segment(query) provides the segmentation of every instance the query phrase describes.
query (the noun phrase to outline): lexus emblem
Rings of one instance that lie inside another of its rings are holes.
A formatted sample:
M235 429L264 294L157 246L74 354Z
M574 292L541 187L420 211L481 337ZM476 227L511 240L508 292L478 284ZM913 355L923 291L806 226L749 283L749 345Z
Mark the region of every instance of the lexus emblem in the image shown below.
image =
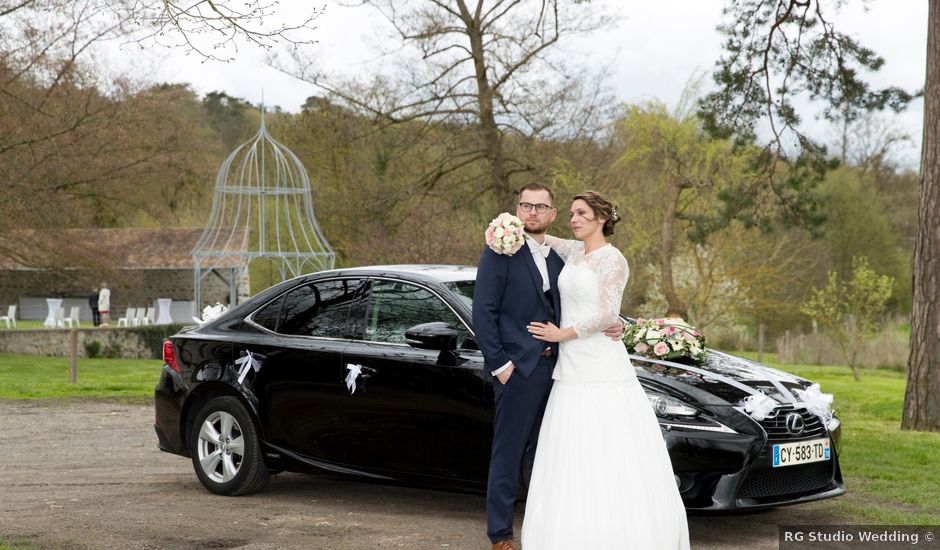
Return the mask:
M800 435L804 431L805 425L804 421L800 415L796 412L792 412L786 416L785 423L788 432L793 435Z

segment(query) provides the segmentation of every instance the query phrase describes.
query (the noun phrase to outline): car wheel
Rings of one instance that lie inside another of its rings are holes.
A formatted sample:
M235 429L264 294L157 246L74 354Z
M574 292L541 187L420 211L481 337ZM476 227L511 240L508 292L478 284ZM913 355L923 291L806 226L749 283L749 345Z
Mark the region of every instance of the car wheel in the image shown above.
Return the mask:
M203 406L197 415L191 437L190 446L193 465L199 479L209 491L222 495L244 495L259 491L266 485L270 477L268 470L264 465L257 433L249 413L236 397L226 396L212 399Z

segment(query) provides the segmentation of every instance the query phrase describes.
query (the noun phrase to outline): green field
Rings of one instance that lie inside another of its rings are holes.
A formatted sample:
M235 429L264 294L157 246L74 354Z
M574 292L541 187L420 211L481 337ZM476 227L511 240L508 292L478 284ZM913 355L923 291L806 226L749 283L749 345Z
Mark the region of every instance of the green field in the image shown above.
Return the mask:
M834 407L842 422L842 447L841 462L848 491L847 495L821 503L825 510L855 523L939 525L940 518L940 433L903 432L899 429L906 381L905 374L890 370L864 370L861 382L855 382L848 367L779 365L768 360L770 365L820 383L823 392L835 394ZM0 354L0 399L88 398L150 400L160 372L161 360L84 359L79 362L78 384L69 384L67 359Z
M151 399L162 368L162 361L158 359L109 359L101 358L89 359L83 358L78 361L77 384L71 384L69 377L69 359L64 357L43 357L0 354L0 399L65 398L96 398Z

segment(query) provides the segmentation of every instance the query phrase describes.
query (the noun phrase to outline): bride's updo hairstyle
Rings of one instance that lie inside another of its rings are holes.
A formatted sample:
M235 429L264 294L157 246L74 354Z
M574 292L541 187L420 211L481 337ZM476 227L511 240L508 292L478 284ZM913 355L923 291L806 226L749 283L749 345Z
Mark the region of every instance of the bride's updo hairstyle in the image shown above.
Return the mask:
M595 216L606 220L602 230L604 236L610 236L614 234L614 225L621 220L616 205L595 191L586 191L574 197L572 202L575 200L583 200L592 210Z

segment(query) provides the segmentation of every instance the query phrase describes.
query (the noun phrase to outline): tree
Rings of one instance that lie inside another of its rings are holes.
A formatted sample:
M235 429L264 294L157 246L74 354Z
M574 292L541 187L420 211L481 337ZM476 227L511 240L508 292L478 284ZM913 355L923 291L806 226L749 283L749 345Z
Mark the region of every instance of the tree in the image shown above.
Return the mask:
M908 378L902 422L902 429L940 431L940 342L936 330L940 323L940 282L936 279L940 269L940 228L937 224L937 217L940 210L940 0L929 0L926 83L924 97L924 134L921 160L920 191L917 232L914 249L913 302L911 317L911 352L908 365Z
M415 124L425 129L414 138L430 149L432 141L444 136L440 130L446 128L447 140L432 142L438 154L417 179L417 188L424 194L446 181L451 193L457 187L469 188L471 198L489 195L504 205L512 203L515 181L525 174L547 175L547 169L530 164L526 146L538 139L576 139L593 136L607 120L607 107L613 104L595 79L570 69L561 57L552 53L566 37L599 29L611 23L610 17L563 0L364 0L362 3L374 7L389 21L401 46L382 57L382 66L371 82L343 81L320 73L310 59L299 53L286 71L323 89L330 100L370 116L383 125Z
M116 40L171 45L177 40L206 58L215 58L222 49L203 50L212 45L194 37L204 34L218 47L243 43L266 46L294 39L294 33L310 27L311 19L301 19L296 25L272 26L267 20L275 11L277 2L251 0L246 3L200 0L188 4L159 0L76 0L0 0L0 210L0 253L31 267L45 268L65 263L62 256L71 254L75 259L90 258L88 251L73 251L52 232L11 233L10 228L51 229L74 226L109 226L127 222L131 212L141 210L159 218L160 196L167 199L161 204L185 202L186 187L206 179L197 166L204 149L195 144L204 137L190 126L194 120L178 110L195 98L191 91L169 87L144 90L127 79L104 80L94 66L95 47Z
M839 346L845 359L852 370L855 380L860 380L860 375L857 365L858 357L862 344L879 333L881 329L880 319L891 296L895 281L892 277L877 274L869 267L867 257L855 257L853 261L852 277L848 280L840 279L835 272L829 271L827 285L822 289L813 289L811 298L802 309L803 313L811 317L823 326Z
M268 49L280 44L309 44L314 41L303 34L314 29L313 24L321 12L310 6L306 15L278 24L271 21L278 13L279 8L277 0L197 0L185 3L169 0L0 0L0 24L7 29L31 29L26 44L51 46L77 38L81 47L73 52L72 61L95 42L123 36L142 46L153 44L171 47L182 46L207 59L229 61L233 59L230 55L223 57L226 48L230 46L237 49L241 42Z
M823 117L851 121L865 113L882 108L901 109L913 95L896 88L872 90L862 76L881 67L883 60L850 37L836 31L827 11L834 5L820 0L737 0L725 8L730 22L721 28L728 38L715 78L720 88L703 103L703 116L709 116L711 130L725 134L754 135L753 125L760 120L768 121L772 135L770 150L776 155L785 155L783 134L799 127L800 119L790 98L797 94L824 103ZM940 342L934 331L940 320L940 288L935 277L940 270L940 230L935 223L940 204L940 0L929 0L926 85L924 91L924 138L921 162L920 198L913 273L913 305L911 319L911 349L902 428L940 431ZM794 135L800 154L818 166L825 151L798 131Z
M618 163L626 178L642 182L634 185L627 217L643 220L643 225L656 231L648 232L646 242L656 245L659 270L659 286L668 308L687 310L689 305L677 289L673 264L681 245L680 239L683 233L690 243L701 246L720 231L727 229L733 222L769 232L787 214L787 205L772 200L769 191L758 184L764 180L763 155L759 148L733 145L730 140L708 136L702 129L701 119L681 106L671 115L661 103L630 107L617 127L622 154ZM724 198L746 196L749 206L730 213L725 207Z

